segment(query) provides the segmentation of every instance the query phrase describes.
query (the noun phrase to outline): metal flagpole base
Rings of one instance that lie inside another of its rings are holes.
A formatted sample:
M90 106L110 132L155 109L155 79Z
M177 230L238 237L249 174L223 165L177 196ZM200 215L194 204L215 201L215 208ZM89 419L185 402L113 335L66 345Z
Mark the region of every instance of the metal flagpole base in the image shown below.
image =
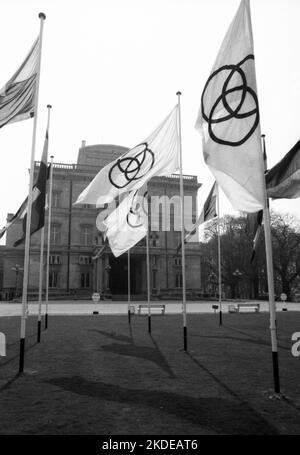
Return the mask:
M41 337L41 320L38 320L38 324L37 337L37 342L40 343Z
M222 310L220 310L219 313L219 325L222 326Z
M184 351L187 351L187 328L185 325L183 328L184 344Z
M19 373L22 373L24 370L24 366L25 348L25 338L20 338L20 348L19 365Z
M278 352L274 352L273 350L272 354L273 368L274 384L274 388L275 394L280 394L280 388L279 371L278 356Z
M49 328L48 327L48 313L46 313L45 316L45 329Z
M151 316L148 316L148 332L151 333Z

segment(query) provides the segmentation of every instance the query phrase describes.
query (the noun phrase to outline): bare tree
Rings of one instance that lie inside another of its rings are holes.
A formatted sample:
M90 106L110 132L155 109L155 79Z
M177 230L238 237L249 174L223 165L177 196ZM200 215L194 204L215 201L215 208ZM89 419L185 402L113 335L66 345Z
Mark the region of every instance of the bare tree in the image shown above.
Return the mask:
M286 294L288 300L291 300L292 295L293 285L300 276L300 233L299 226L293 216L286 214L279 214L273 212L271 218L272 241L275 276L277 284L281 287L280 291Z
M267 279L264 238L263 229L260 238L254 261L250 260L252 254L253 240L253 234L247 230L246 217L242 215L237 217L226 215L220 221L221 255L222 283L227 295L233 298L258 298L263 295L267 296ZM277 294L285 292L290 301L293 288L300 279L300 228L293 216L279 214L272 212L271 215L275 286ZM202 280L204 292L212 294L216 292L218 275L218 253L217 238L218 232L217 221L213 220L206 228L205 240L202 244L201 252L202 262Z

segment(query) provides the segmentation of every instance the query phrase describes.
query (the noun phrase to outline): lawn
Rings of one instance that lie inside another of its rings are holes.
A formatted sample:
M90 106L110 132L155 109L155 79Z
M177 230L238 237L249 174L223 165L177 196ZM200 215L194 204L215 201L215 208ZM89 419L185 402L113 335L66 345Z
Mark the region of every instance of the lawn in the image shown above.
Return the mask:
M178 315L152 316L152 335L148 334L147 317L134 316L130 326L126 316L51 316L47 330L43 330L41 344L36 344L36 317L29 316L27 323L25 370L23 374L18 375L19 335L20 318L14 317L0 318L0 331L7 335L7 356L0 359L0 434L28 434L163 435L271 434L300 434L300 358L291 355L291 335L300 330L300 312L278 313L279 366L283 399L273 397L272 362L268 314L224 314L223 327L219 327L217 315L207 314L188 315L188 352L183 352L182 317Z

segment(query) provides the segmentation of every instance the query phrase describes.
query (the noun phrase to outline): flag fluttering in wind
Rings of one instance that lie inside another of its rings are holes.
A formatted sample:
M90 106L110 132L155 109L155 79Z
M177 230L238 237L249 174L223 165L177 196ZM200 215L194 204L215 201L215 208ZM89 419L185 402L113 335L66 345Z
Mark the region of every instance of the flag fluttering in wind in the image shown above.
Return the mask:
M0 231L0 239L1 239L10 227L17 221L23 219L27 212L28 196L23 202L20 207L17 211L10 219L7 223ZM34 186L33 191L33 202L34 202L41 192ZM49 165L47 169L47 181L49 178L51 165ZM45 204L45 209L47 209L47 200Z
M7 124L27 119L33 117L35 113L35 94L39 55L39 38L37 38L27 56L22 64L11 78L0 91L0 128Z
M257 95L252 32L249 0L242 0L238 10L231 24L225 37L210 75L206 83L202 94L200 108L195 128L201 130L203 138L203 147L204 159L214 176L216 180L235 209L247 212L255 212L265 207L265 188L260 129L258 100Z
M25 199L25 200L17 211L11 218L7 223L0 231L0 238L4 237L3 236L10 227L18 220L23 219L27 209L28 198Z
M252 263L255 257L259 242L259 239L262 231L263 209L259 211L254 213L247 213L247 230L251 238L253 238L252 251L250 262ZM263 159L265 175L267 171L267 159L265 139L265 135L262 135L263 147Z
M119 205L103 222L107 226L106 235L108 239L110 247L115 257L119 256L131 248L143 238L147 234L148 224L148 214L147 191L144 185L140 190L130 192Z
M246 228L248 233L253 240L252 251L252 253L250 261L253 262L254 259L256 254L257 249L260 236L262 231L263 212L261 209L259 212L253 213L247 215Z
M284 198L291 199L300 197L300 139L284 157L283 159L267 172L266 177L267 194L269 198L278 199Z
M160 176L169 175L178 170L179 166L179 149L178 126L178 104L175 107L162 123L142 142L102 169L78 197L75 203L94 204L99 205L110 202L123 193L139 189L153 176Z
M31 222L30 235L36 232L44 226L45 218L46 189L47 180L49 175L49 173L47 166L48 154L48 131L47 129L45 138L43 151L38 174L36 182L33 188L32 201L31 218ZM14 246L18 246L25 240L26 230L27 209L28 207L26 198L26 208L23 212L23 233L21 238L14 243Z
M202 210L200 215L198 219L190 231L185 235L184 241L185 245L190 239L197 231L197 228L202 224L218 216L216 207L216 203L218 195L217 181L214 183L205 202ZM181 243L177 246L177 251L179 251L182 245Z

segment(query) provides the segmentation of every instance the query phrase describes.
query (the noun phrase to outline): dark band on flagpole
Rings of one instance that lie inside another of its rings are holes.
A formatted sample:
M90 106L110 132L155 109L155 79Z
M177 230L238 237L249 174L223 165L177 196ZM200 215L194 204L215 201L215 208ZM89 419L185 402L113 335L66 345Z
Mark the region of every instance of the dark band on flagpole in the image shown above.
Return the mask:
M40 19L45 20L46 19L46 15L42 12L40 12L38 16Z
M48 313L46 313L45 316L45 329L49 328L48 327Z
M131 318L130 309L128 309L128 323L131 324Z
M220 310L219 313L219 325L222 326L222 310Z
M41 337L41 320L38 320L38 324L37 337L37 342L40 343Z
M151 333L151 315L148 315L148 332Z
M183 328L184 344L184 351L187 351L187 328L185 325Z
M24 366L25 348L25 338L20 338L20 348L19 365L19 373L22 373L24 370Z
M273 351L272 354L273 367L274 385L274 389L275 393L280 393L280 389L279 370L278 357L278 353L277 351Z

